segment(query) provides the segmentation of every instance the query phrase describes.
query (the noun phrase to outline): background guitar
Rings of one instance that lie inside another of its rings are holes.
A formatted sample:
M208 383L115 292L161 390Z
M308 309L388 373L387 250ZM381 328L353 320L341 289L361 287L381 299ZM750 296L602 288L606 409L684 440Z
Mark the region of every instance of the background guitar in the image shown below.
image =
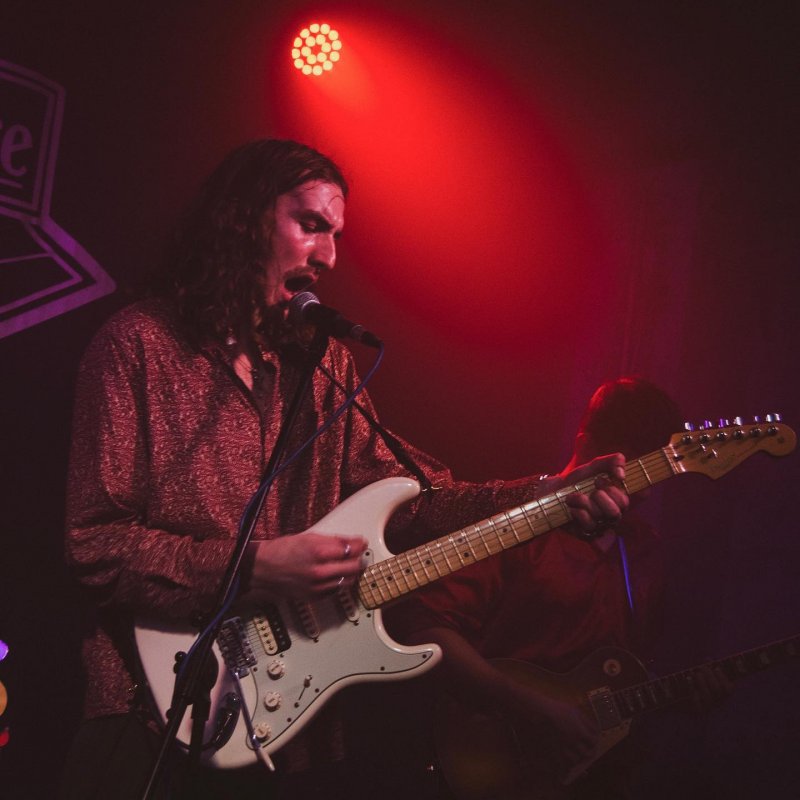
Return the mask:
M732 680L763 670L800 656L800 635L651 680L645 668L635 656L619 647L602 648L589 655L572 672L557 674L514 659L494 659L492 664L509 677L542 693L573 705L597 722L601 732L597 749L591 757L571 769L567 775L558 777L553 770L558 756L535 732L517 730L498 717L476 712L449 696L443 697L437 707L435 723L436 749L442 773L457 800L489 800L493 798L551 800L562 794L562 788L574 782L627 736L634 718L641 714L671 706L692 696L695 675L702 669L718 667Z

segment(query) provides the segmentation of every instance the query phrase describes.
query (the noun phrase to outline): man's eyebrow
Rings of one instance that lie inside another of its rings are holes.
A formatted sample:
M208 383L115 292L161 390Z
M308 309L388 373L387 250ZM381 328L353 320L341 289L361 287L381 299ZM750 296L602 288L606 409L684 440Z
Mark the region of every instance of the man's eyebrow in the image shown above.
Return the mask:
M298 219L305 221L314 221L325 231L330 231L333 227L332 223L319 211L312 209L301 209L297 215ZM337 232L337 237L342 232Z

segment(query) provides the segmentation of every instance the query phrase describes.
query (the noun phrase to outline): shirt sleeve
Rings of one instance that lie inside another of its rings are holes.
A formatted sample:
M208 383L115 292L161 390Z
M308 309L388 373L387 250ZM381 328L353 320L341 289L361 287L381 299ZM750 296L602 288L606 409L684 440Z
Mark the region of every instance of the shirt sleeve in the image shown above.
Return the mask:
M67 491L66 536L66 558L79 580L93 591L100 605L111 604L124 607L136 614L156 613L167 618L184 618L211 605L235 543L231 540L200 539L147 526L148 459L143 345L135 338L106 325L95 338L83 358L77 380Z

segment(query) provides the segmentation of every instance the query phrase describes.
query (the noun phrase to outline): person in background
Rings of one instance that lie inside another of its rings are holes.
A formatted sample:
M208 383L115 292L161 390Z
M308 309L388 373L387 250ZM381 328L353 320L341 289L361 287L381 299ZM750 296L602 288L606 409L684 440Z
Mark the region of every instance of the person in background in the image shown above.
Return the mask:
M640 755L631 736L598 759L600 732L594 719L578 706L577 690L602 687L609 679L597 651L612 646L647 657L659 632L666 560L659 533L634 510L619 519L601 523L602 530L588 540L560 529L473 565L428 586L391 611L386 625L397 639L412 642L436 642L445 654L438 681L456 700L441 702L437 741L442 769L459 798L488 799L559 798L598 800L629 797L631 773ZM581 419L570 460L561 477L604 452L622 452L629 461L663 447L683 427L677 405L661 388L638 376L627 376L606 382L595 391ZM696 702L703 708L731 689L724 674L704 669L698 679ZM500 659L513 659L540 668L521 672Z

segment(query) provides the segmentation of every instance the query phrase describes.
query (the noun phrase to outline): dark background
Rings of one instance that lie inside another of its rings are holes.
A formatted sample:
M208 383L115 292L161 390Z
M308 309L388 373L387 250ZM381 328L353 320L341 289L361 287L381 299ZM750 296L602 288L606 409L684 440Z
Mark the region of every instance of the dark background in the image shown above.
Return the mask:
M798 26L792 3L482 2L397 3L141 2L5 2L0 9L0 58L33 70L65 87L66 101L51 215L114 279L120 288L106 298L1 340L3 443L0 636L12 649L0 672L9 694L10 743L0 752L1 796L49 797L80 712L80 596L62 565L62 515L72 389L77 363L92 333L158 259L169 226L198 183L233 145L258 136L294 136L333 154L351 176L353 191L338 269L318 288L323 299L383 336L388 354L370 389L387 425L447 462L459 477L476 480L558 470L566 460L580 410L599 381L636 371L667 387L692 421L778 412L794 427L800 415L798 399ZM649 507L669 544L673 569L659 670L677 669L800 632L800 547L794 495L800 472L796 453L778 461L759 454L716 483L694 475L670 483ZM747 678L723 707L699 719L665 715L657 726L657 756L641 786L641 798L800 798L797 663ZM354 55L340 84L312 86L285 64L289 43L302 22L335 18Z

